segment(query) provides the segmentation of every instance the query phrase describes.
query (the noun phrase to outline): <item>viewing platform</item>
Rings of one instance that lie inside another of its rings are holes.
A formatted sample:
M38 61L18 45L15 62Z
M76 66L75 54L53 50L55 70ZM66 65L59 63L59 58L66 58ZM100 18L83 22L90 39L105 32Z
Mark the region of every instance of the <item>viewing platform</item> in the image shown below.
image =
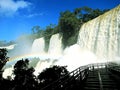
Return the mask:
M116 74L115 76L111 70L110 72L110 68L106 68L109 66L105 65L101 66L102 64L99 65L94 69L93 70L89 70L88 78L87 76L83 86L83 90L120 90L119 87L119 83L117 83L116 76Z
M96 64L91 64L84 66L82 66L76 69L63 77L41 89L42 90L120 90L120 84L119 86L120 80L120 66L116 65L118 64L112 63L94 63Z

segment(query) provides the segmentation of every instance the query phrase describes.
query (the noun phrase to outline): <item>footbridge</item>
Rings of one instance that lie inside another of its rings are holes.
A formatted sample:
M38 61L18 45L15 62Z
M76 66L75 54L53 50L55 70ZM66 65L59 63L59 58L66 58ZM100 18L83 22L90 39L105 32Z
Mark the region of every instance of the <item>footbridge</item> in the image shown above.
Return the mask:
M108 63L97 63L91 64L84 66L82 66L78 68L61 78L57 80L43 88L40 90L120 90L120 84L119 86L120 80L120 66L117 65L117 64L110 62Z

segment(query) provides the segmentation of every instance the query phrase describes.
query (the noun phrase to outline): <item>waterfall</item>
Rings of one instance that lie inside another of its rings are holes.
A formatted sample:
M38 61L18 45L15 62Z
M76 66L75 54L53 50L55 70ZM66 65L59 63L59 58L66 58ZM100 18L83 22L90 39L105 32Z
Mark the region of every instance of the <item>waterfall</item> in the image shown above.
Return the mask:
M44 51L45 45L45 41L43 37L42 38L36 39L34 41L32 46L32 50L31 53L36 53L41 54L45 53L45 49Z
M49 47L48 52L45 52L45 41L43 37L38 39L35 39L32 46L32 50L31 53L33 54L37 54L39 56L43 56L41 55L46 56L46 60L47 58L51 59L55 59L59 58L62 54L63 50L62 49L62 36L61 38L60 34L54 34L56 35L52 35L52 37L50 39Z
M56 34L51 37L49 46L48 53L51 59L52 58L59 58L62 54L63 50L62 49L62 36L61 38L60 34Z
M92 52L100 59L113 59L117 56L120 56L120 42L119 38L120 34L120 6L117 7L94 19L85 23L86 24L83 24L79 32L78 41L77 43L79 44L81 48L83 48Z
M33 74L38 75L38 73L39 73L44 69L48 67L51 67L49 66L56 64L54 63L58 61L55 59L59 59L61 56L63 51L62 48L62 37L60 37L60 34L54 34L56 35L52 35L52 37L50 39L49 48L47 53L45 54L46 58L47 59L41 60L39 61L35 67L35 73ZM39 53L39 51L43 52L44 50L43 51L44 47L44 43L43 38L39 38L41 39L36 39L33 44L32 49L32 51L35 51Z

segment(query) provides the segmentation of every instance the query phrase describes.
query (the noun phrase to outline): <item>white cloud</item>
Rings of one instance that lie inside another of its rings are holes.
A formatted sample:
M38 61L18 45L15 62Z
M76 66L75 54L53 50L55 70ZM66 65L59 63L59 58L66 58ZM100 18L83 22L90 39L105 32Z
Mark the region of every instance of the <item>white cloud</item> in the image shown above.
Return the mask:
M39 16L43 16L45 14L43 13L32 13L34 14L30 14L27 16L25 17L31 18L32 17Z
M31 3L27 2L23 0L16 1L12 0L0 0L0 14L6 16L10 16L15 14L19 9L23 9L28 7Z

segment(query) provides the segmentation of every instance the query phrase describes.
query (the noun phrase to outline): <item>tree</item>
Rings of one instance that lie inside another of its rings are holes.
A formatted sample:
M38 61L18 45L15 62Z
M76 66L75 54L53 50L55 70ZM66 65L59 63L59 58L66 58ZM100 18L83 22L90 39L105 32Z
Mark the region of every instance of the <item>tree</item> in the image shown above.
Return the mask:
M47 69L43 70L43 72L42 72L38 75L38 79L40 83L39 84L40 89L41 88L46 86L47 85L60 78L64 76L69 73L66 68L65 66L52 66L54 67L46 68Z
M36 78L33 73L34 71L35 70L31 67L32 68L28 68L29 62L29 60L27 59L23 60L20 60L15 64L14 69L15 78L14 79L14 86L15 84L14 88L13 86L14 90L20 90L18 89L22 90L20 89L27 90L31 90L29 89L33 90L36 89L37 82L35 80Z
M44 36L44 31L46 31L39 26L33 26L32 31L32 33L36 40L36 38L39 38Z
M73 15L73 13L69 11L64 11L66 12L61 12L60 14L59 25L60 29L59 32L62 33L63 39L62 40L64 47L62 48L64 48L73 44L75 44L77 39L75 39L77 38L73 39L73 41L70 41L70 37L75 36L75 35L78 30L78 28L77 28L79 24L78 20L75 15L74 13Z
M79 8L76 8L74 11L74 13L79 20L80 23L82 24L92 19L93 19L102 14L109 10L109 9L102 10L98 9L93 9L86 6L83 7Z
M7 56L7 52L9 52L5 49L0 49L0 89L3 90L8 90L10 88L11 82L11 81L3 78L2 76L3 72L3 68L6 63L9 59Z
M7 56L7 50L5 49L0 49L0 78L2 78L2 74L3 70L2 69L6 63L9 59Z

